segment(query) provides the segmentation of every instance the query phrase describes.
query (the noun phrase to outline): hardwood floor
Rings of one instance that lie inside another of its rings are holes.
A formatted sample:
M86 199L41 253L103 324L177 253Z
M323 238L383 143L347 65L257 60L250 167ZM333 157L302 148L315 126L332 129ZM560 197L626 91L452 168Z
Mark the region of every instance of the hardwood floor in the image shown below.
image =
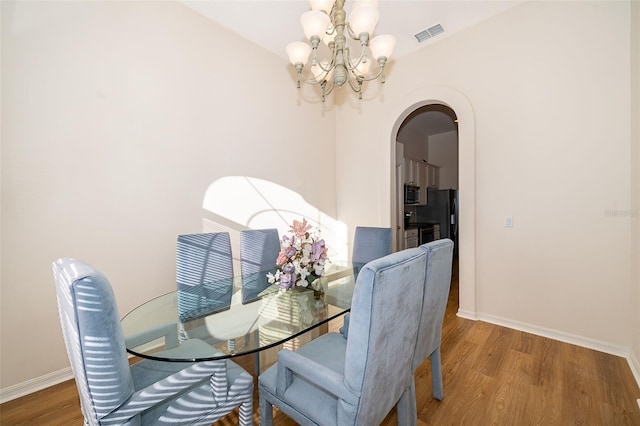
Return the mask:
M471 321L456 317L458 296L457 275L454 269L454 277L443 328L442 361L445 397L442 402L432 398L430 368L428 360L416 371L416 388L418 403L419 425L640 425L640 409L636 400L640 397L640 390L625 359L607 354L478 321ZM75 384L72 380L0 405L0 425L82 425L82 419ZM275 410L274 424L282 426L295 425L293 421ZM220 425L237 425L237 410L215 424ZM253 372L253 356L247 356L236 360L249 371ZM397 425L395 413L391 412L383 422L385 426ZM258 424L257 382L254 420Z

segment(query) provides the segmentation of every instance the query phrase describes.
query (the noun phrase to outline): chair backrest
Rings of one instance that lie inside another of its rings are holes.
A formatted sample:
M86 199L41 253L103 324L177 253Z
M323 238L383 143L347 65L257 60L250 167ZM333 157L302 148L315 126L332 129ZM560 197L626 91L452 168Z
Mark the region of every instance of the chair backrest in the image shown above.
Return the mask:
M426 251L413 248L391 254L368 263L359 273L353 295L345 360L345 384L355 393L361 393L360 403L355 412L353 407L341 402L338 407L338 424L360 424L365 425L380 424L412 382L413 376L412 366L418 331L416 325L420 322L427 257Z
M196 286L206 282L233 277L233 265L232 254L229 232L219 232L217 233L204 233L179 235L177 241L177 281L179 285L190 286Z
M355 231L352 255L352 262L357 263L366 263L372 260L380 258L389 254L392 252L392 232L391 228L368 227L356 227Z
M274 228L268 229L244 230L240 232L240 250L242 275L246 275L267 270L276 266L276 259L281 249L278 230Z
M281 249L279 235L277 229L273 228L270 229L244 230L240 232L240 254L242 278L242 296L243 302L251 301L257 297L259 293L269 286L265 271L276 268L276 259Z
M422 315L420 322L418 340L413 369L417 368L440 346L442 331L442 326L450 289L454 242L449 239L439 239L418 247L427 254L427 260L424 296L423 300Z
M233 285L233 262L231 245L228 231L217 233L204 233L179 235L177 239L176 262L176 279L179 292L178 297L178 310L180 319L184 321L198 317L202 314L226 308L230 305L231 301Z
M75 259L64 258L56 261L52 265L55 281L60 320L66 347L80 397L82 411L87 425L97 425L100 419L119 406L133 394L134 388L129 366L115 298L110 284L106 277L88 265Z

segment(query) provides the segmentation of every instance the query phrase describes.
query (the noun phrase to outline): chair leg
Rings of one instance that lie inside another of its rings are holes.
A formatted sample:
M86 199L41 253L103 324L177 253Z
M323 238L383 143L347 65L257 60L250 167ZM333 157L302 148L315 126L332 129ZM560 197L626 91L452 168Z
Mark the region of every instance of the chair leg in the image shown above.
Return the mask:
M239 410L239 426L253 426L253 397L251 396L240 405Z
M405 389L397 405L397 422L398 426L417 426L417 412L415 390L415 381L412 380L409 388Z
M433 395L435 399L442 400L443 398L443 383L441 367L441 361L440 346L430 355L432 381Z
M259 426L272 426L273 418L273 409L272 404L268 401L260 394L259 403Z

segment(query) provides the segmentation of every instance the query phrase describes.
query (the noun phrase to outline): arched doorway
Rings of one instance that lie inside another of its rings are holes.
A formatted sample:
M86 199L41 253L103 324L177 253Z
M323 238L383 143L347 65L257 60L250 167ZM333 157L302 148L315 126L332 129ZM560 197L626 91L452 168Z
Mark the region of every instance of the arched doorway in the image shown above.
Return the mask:
M476 280L475 225L476 221L475 194L475 118L471 104L464 94L452 88L439 86L431 86L418 89L407 95L401 103L397 104L396 109L389 119L391 162L390 166L391 184L390 189L392 200L397 200L398 180L396 173L396 138L401 125L410 114L424 106L437 104L444 105L454 111L458 119L458 155L459 213L458 239L460 302L458 315L470 319L477 319L476 303ZM398 213L395 202L391 202L391 223L394 230Z
M402 193L404 197L404 187L411 188L412 179L416 179L415 185L419 188L416 192L420 197L412 204L403 197L397 197L398 211L404 210L404 218L396 223L396 229L405 228L405 238L400 233L396 243L399 249L402 245L409 231L418 232L420 244L439 238L448 238L454 241L454 257L457 257L457 221L458 165L458 141L457 118L453 109L441 104L430 104L421 107L411 113L402 123L397 136L396 167L400 169L396 175L396 179L403 182ZM401 165L398 157L405 158ZM397 179L401 174L404 179Z

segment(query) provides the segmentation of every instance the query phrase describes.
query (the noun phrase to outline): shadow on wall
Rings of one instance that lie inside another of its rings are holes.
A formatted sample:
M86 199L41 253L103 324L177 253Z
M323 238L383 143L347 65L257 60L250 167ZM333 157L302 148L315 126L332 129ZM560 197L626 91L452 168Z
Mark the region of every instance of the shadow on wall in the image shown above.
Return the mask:
M202 232L230 232L233 253L240 253L239 244L239 232L248 229L277 228L281 237L287 233L294 220L305 218L310 225L318 228L327 245L329 258L336 260L348 260L347 230L346 225L336 220L309 203L299 194L287 188L269 181L245 176L227 176L214 181L206 191L203 202L204 211Z

